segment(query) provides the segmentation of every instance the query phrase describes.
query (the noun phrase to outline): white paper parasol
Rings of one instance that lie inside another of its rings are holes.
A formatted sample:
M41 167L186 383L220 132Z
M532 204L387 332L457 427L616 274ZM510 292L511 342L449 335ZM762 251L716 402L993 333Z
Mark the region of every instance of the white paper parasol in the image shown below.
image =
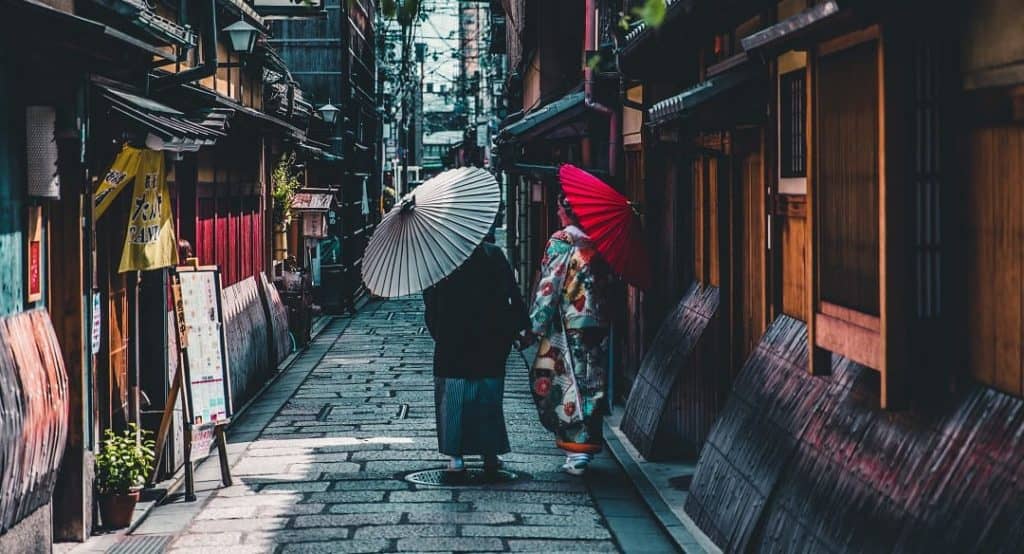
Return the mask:
M402 198L383 219L372 236L366 250L362 272L363 281L373 294L384 297L398 297L420 292L448 276L466 261L488 232L495 219L500 201L500 187L490 172L477 168L460 168L444 172L424 183Z

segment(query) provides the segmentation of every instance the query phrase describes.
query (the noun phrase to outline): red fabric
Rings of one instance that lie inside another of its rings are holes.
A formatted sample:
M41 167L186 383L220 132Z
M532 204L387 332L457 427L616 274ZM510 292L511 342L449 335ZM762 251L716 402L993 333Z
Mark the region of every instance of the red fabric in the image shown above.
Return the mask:
M642 289L649 288L651 281L650 264L639 220L627 198L596 177L570 164L563 164L558 171L563 191L582 228L587 233L613 270L629 283Z

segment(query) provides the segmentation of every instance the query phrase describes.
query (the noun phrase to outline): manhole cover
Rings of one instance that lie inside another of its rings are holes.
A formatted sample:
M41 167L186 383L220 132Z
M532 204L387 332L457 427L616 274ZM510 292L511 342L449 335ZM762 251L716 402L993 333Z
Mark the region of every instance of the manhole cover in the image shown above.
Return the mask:
M515 481L520 478L519 474L504 469L493 472L488 472L480 468L468 468L461 472L450 472L444 469L433 469L414 472L406 475L405 480L415 484L435 486L466 487Z

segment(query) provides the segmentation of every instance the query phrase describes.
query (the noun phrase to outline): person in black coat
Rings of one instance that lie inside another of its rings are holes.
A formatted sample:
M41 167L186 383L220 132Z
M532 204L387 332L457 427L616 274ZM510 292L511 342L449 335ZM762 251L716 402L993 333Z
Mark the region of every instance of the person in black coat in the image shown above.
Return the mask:
M435 341L434 361L435 403L439 452L450 456L449 471L463 471L465 455L482 455L486 470L496 470L501 464L499 455L510 451L502 408L505 366L513 342L520 341L520 346L527 344L528 312L519 291L511 268L502 250L486 240L477 247L468 260L450 276L423 292L426 325Z

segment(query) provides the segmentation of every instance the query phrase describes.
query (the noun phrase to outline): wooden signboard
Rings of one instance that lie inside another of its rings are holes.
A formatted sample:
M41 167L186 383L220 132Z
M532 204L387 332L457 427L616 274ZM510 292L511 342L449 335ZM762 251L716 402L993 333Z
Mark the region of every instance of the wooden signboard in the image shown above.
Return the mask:
M187 378L188 403L191 409L190 422L193 426L227 423L231 413L230 398L230 378L226 353L221 300L221 287L219 270L216 266L199 268L179 267L174 278L174 294L181 300L176 305L179 337Z
M231 391L223 318L221 277L218 266L200 266L194 265L177 267L172 279L172 289L179 356L179 370L175 375L157 438L157 458L151 479L155 477L179 392L184 389L182 400L184 419L184 442L186 489L186 500L195 500L192 472L192 450L205 454L213 440L217 443L220 459L223 483L229 487L232 483L228 466L224 430L232 414Z

